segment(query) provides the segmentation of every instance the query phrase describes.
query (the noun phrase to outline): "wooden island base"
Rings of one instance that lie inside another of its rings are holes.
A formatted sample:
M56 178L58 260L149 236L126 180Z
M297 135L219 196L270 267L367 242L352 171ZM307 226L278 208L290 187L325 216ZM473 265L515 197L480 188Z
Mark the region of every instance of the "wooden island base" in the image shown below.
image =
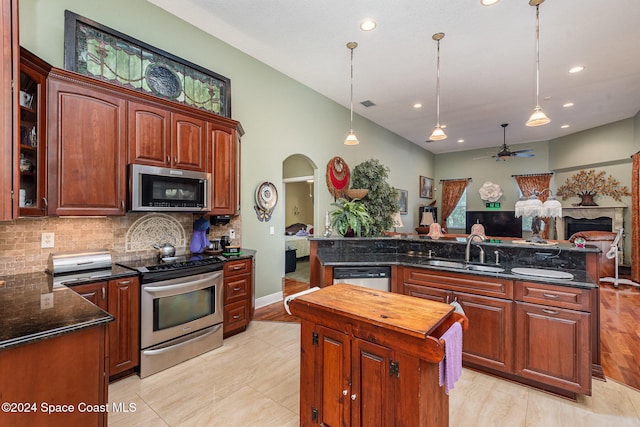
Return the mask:
M448 426L449 418L448 396L439 384L439 362L444 358L444 341L439 338L455 322L461 322L464 331L468 327L466 317L455 313L450 305L346 284L339 284L297 297L289 303L291 313L301 318L301 356L300 425L304 427L316 425L337 426L405 426L409 427Z

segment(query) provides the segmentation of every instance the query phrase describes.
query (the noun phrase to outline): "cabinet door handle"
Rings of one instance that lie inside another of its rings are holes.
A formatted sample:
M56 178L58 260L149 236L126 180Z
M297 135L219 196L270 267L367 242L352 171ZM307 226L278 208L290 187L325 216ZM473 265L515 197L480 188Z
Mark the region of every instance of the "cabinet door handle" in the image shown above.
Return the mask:
M46 210L48 207L48 201L46 197L42 197L43 205L43 206L42 210Z
M105 294L105 288L103 287L101 288L102 300L105 300L106 295Z
M234 314L233 319L238 319L242 316L238 315L235 315Z
M127 285L133 282L130 280L122 280L124 281L120 281L119 284L123 285Z
M556 315L560 313L556 310L544 309L542 309L543 312L549 314Z
M177 156L174 156L174 164L177 164Z
M167 164L171 164L171 160L169 154L167 157Z
M125 208L125 204L124 200L121 200L121 207L123 211Z
M356 394L352 394L351 396L351 400L353 401L356 400L357 397Z
M559 295L546 293L543 293L543 296L547 298L556 299L560 298L559 297Z
M241 289L241 287L236 287L232 290L236 291L240 291Z
M348 393L348 389L347 391L346 389L342 391L342 393L345 397Z

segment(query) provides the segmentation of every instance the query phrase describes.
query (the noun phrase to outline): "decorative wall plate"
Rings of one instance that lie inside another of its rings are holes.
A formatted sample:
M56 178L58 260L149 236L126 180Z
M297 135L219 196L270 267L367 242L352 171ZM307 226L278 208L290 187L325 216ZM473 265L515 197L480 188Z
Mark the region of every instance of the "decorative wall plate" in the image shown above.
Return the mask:
M340 157L334 157L329 161L327 165L326 178L328 190L336 199L344 197L345 191L349 188L350 176L350 171L348 166L344 160Z
M271 182L264 182L257 187L255 195L255 202L256 204L254 208L256 212L257 216L260 221L269 221L271 217L273 210L277 203L278 196L276 187Z

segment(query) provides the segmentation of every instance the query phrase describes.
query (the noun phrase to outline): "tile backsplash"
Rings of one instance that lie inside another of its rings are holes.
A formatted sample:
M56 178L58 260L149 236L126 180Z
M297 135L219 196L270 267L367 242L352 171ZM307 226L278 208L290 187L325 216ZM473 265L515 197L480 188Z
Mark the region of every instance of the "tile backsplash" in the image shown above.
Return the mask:
M161 239L169 232L176 248L176 255L188 254L193 231L193 222L199 216L191 214L179 214L129 213L124 216L104 217L60 217L20 218L12 221L0 222L0 276L41 271L46 269L50 253L104 249L110 250L114 262L136 260L154 257L157 251L149 244L148 249L142 242L147 238L151 243L155 239ZM229 230L233 228L237 234L232 244L241 244L241 217L234 217L229 224L221 226L212 225L208 235L209 239L229 234ZM54 248L41 248L41 233L54 233Z

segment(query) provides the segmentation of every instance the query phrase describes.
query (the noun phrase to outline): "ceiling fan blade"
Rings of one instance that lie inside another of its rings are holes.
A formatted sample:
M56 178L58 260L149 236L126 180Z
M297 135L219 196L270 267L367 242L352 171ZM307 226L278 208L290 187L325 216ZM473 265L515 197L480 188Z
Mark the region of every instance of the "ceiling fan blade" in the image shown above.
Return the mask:
M512 152L512 156L521 157L533 157L536 155L532 153Z
M493 155L488 154L490 155L487 155L473 158L472 160L476 160L492 157L497 157Z
M511 152L513 153L524 153L534 151L531 149L524 149L522 150L517 150Z

